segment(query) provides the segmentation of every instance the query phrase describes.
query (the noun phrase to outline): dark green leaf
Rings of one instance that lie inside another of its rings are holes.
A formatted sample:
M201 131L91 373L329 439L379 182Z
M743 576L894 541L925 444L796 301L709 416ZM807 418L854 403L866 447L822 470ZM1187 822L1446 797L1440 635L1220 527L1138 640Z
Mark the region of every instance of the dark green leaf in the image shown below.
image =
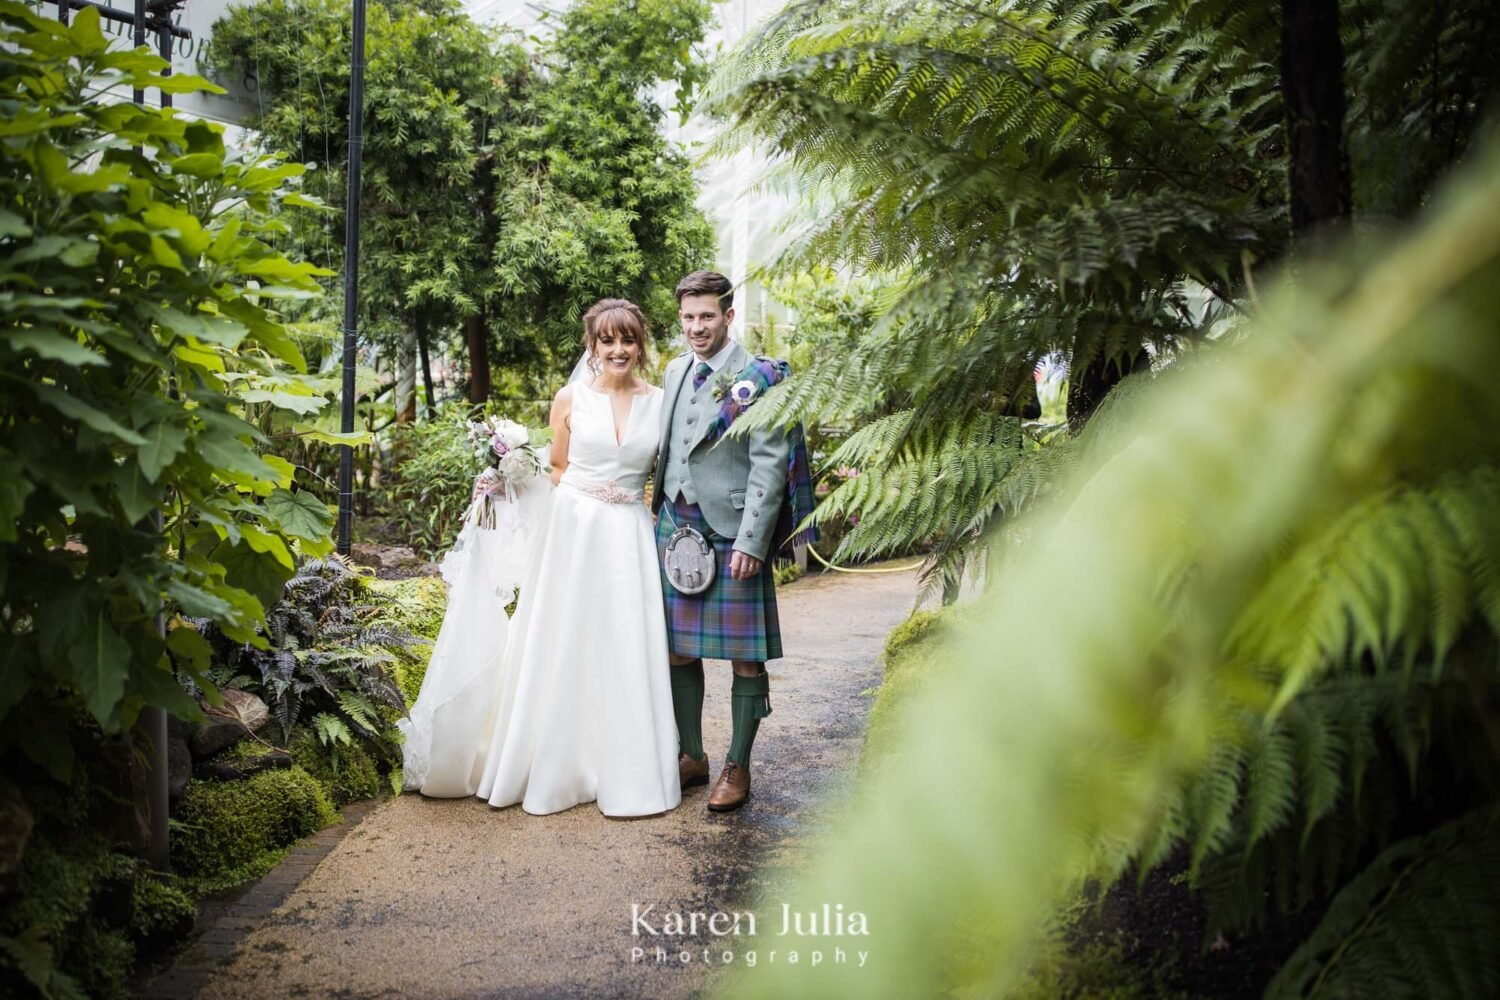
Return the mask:
M213 648L197 629L190 626L182 626L169 631L166 639L169 650L186 671L201 673L209 668Z
M117 499L130 523L140 522L162 503L161 491L143 474L141 463L128 461L116 467L113 473Z
M187 435L184 429L168 420L159 420L144 429L143 434L145 440L137 454L141 470L147 480L155 483L166 468L181 451L187 440Z
M265 501L267 511L284 533L309 540L319 541L326 539L334 524L334 516L325 504L305 489L295 493L277 487Z
M107 620L102 611L90 619L84 631L69 647L68 659L73 668L73 679L90 711L101 725L108 725L124 691L131 664L131 648Z
M203 313L187 314L173 308L147 304L141 310L162 326L179 335L194 337L198 340L230 349L237 347L249 331L243 325L227 317Z
M36 487L25 475L21 463L12 456L0 456L0 541L14 541L17 537L16 523L22 512L26 499Z
M257 551L244 541L233 543L225 542L219 544L210 557L225 567L225 584L245 591L257 599L263 607L274 604L281 597L284 584L293 576L294 570L286 567L274 553Z
M56 331L42 328L35 328L8 334L8 341L15 347L31 350L42 357L60 361L73 366L108 366L109 362L103 355L77 342L75 338Z
M35 383L30 388L37 398L65 416L72 418L100 432L114 437L125 443L138 446L144 443L144 438L118 423L111 417L79 399L53 386Z

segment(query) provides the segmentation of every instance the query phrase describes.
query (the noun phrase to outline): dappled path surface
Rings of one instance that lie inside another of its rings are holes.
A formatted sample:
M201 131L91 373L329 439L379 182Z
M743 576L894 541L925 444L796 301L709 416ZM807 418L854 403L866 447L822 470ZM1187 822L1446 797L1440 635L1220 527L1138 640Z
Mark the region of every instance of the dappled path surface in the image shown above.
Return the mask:
M611 821L590 804L548 817L531 817L515 807L497 811L478 799L434 800L409 794L380 805L334 847L283 902L248 933L197 994L202 998L687 996L702 988L716 967L701 960L704 936L691 963L633 961L632 947L654 945L632 935L632 904L655 906L653 913L742 909L759 869L787 856L849 789L871 700L861 694L880 681L877 657L887 632L907 614L917 591L913 572L854 576L831 574L799 581L780 592L787 659L771 663L773 714L763 722L753 756L753 799L740 812L719 816L705 811L706 787L690 790L680 808L664 816ZM729 741L729 666L710 661L704 743L716 775Z

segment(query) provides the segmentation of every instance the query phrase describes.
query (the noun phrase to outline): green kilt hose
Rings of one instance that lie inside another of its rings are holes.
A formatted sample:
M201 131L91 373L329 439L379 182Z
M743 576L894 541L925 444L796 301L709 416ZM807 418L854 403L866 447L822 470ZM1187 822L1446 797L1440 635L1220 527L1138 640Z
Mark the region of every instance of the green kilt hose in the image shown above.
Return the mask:
M682 594L670 585L662 569L661 574L670 652L679 656L762 662L783 657L772 565L768 560L753 578L735 581L728 573L733 552L733 540L714 533L697 506L679 499L666 500L657 519L656 536L660 567L667 542L678 526L689 526L699 531L715 550L717 566L713 584L706 591L695 595Z

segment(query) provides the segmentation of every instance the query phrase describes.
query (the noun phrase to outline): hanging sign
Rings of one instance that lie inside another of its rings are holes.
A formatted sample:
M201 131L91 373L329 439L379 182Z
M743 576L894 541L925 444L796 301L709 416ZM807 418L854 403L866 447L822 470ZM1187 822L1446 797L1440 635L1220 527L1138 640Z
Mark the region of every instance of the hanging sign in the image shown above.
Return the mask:
M213 71L200 58L210 40L214 23L226 15L231 5L242 6L244 0L186 0L182 8L171 14L171 21L191 33L191 38L172 38L172 73L203 76L226 90L224 94L201 92L173 95L173 105L188 115L240 125L258 109L259 93L258 85L253 66L226 77ZM132 48L134 41L134 25L102 17L101 29L111 41L111 47ZM129 14L133 9L133 0L117 0L110 5ZM148 30L145 44L154 52L159 51L157 34ZM132 98L129 87L110 91L111 96L127 101ZM44 0L38 6L55 17L57 0ZM148 91L148 102L156 104L156 93ZM70 13L70 18L78 15L75 7Z

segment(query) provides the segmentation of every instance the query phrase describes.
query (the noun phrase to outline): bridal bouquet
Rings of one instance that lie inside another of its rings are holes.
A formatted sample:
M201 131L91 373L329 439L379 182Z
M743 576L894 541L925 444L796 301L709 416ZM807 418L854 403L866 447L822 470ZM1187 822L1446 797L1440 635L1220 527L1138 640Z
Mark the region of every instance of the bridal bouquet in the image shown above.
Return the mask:
M514 501L518 489L528 481L541 475L545 465L537 446L532 445L532 433L522 424L497 416L467 423L467 437L477 460L486 465L474 482L470 515L483 527L495 527L494 502L499 499Z

